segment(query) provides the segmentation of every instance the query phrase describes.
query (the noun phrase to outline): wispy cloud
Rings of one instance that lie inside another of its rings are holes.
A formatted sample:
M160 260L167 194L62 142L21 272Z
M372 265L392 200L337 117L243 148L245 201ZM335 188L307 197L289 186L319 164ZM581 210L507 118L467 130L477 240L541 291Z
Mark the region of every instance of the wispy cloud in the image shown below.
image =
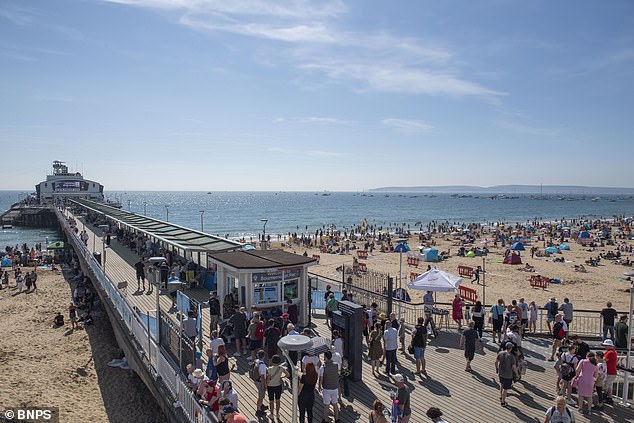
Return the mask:
M462 75L460 70L466 68L465 64L448 49L425 40L409 37L397 36L386 31L372 32L352 31L342 27L343 17L349 10L340 0L327 0L316 2L305 0L285 0L273 2L258 0L233 1L219 0L202 1L198 0L104 0L113 2L155 9L170 10L179 14L178 22L196 30L232 33L259 40L281 43L286 45L276 44L266 59L293 66L307 74L348 86L357 91L370 91L424 95L473 96L494 99L507 94L501 91L487 87Z
M421 133L425 133L430 132L434 127L422 121L416 120L412 120L393 118L389 118L381 121L381 124L385 126L392 127L400 131L408 134Z
M310 156L320 158L339 158L347 156L343 153L331 151L317 150L296 150L279 147L268 147L267 151L271 152L284 154L296 156Z
M0 8L0 17L8 20L16 25L23 26L28 25L34 22L36 18L40 13L38 9L15 5L17 4L3 4Z
M507 130L522 134L544 137L549 137L562 135L564 131L563 128L552 128L521 122L517 120L508 119L494 120L493 125Z
M274 122L279 123L283 123L287 122L294 123L319 124L344 125L351 124L355 121L329 117L310 117L294 118L290 118L278 117L273 120Z

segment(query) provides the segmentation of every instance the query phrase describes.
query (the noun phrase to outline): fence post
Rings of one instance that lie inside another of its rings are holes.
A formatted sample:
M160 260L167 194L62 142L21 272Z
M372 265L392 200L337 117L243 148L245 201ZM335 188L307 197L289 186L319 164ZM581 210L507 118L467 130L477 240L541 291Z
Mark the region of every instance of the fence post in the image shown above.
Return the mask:
M388 317L392 312L393 300L392 294L393 292L393 278L390 276L388 276L387 295L387 313Z

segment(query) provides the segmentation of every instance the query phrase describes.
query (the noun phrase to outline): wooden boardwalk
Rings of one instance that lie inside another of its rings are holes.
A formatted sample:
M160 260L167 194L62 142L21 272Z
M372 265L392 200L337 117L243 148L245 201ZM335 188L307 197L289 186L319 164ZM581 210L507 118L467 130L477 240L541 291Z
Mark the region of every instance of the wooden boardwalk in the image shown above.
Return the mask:
M446 420L453 423L482 421L495 422L542 422L547 408L553 404L556 376L551 363L547 361L549 344L547 340L536 338L525 339L524 346L528 363L528 371L521 382L515 384L507 400L508 408L502 408L499 403L499 390L494 365L497 349L495 344L486 345L483 352L477 354L472 364L473 373L465 372L463 352L459 348L459 334L454 331L444 331L438 339L432 339L426 350L428 377L414 375L415 365L413 358L408 354L398 354L398 371L405 376L407 386L411 389L412 423L430 421L424 414L430 406L440 407ZM390 404L390 392L396 388L386 377L373 378L370 365L366 360L363 366L363 382L350 383L350 398L342 398L340 420L344 422L366 421L374 400L378 398L385 404ZM156 294L136 293L136 280L133 265L138 259L135 253L120 244L113 238L111 248L107 248L106 273L115 283L126 280L129 284L127 298L132 304L144 312L156 309ZM266 422L268 418L254 419L257 389L248 376L248 365L245 357L231 358L233 369L231 378L239 395L239 409L255 421ZM634 422L634 410L615 405L606 407L603 411L594 411L591 416L582 416L573 408L578 422ZM291 422L291 390L287 389L283 392L280 422ZM325 324L324 316L318 312L313 317L314 330L321 336L329 338L330 333ZM209 293L203 289L187 290L187 294L205 303ZM209 343L209 314L203 310L204 345ZM315 423L320 422L322 418L321 398L317 394L314 412ZM161 310L168 310L171 305L170 297L161 295ZM94 233L87 224L86 229L90 236L88 247L92 250ZM103 254L101 238L97 237L95 243L96 251ZM234 351L232 344L228 349L231 355Z

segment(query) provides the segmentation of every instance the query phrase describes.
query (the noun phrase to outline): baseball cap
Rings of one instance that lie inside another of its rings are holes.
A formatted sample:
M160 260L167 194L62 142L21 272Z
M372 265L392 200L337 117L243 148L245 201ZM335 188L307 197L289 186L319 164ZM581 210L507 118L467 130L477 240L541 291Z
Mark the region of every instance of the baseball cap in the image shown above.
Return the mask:
M403 382L404 380L404 378L402 374L394 374L393 377L394 381L397 382Z

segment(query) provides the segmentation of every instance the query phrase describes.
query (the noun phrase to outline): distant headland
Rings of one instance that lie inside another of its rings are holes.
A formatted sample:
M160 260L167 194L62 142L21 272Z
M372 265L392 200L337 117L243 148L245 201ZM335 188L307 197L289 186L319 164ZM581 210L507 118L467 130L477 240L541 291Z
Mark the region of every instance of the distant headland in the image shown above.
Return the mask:
M634 194L634 188L616 187L600 187L568 185L498 185L487 187L463 185L447 185L441 186L382 187L370 189L369 191L376 192L415 192L438 193L482 193L499 194L503 193L526 194L580 194L629 195Z

